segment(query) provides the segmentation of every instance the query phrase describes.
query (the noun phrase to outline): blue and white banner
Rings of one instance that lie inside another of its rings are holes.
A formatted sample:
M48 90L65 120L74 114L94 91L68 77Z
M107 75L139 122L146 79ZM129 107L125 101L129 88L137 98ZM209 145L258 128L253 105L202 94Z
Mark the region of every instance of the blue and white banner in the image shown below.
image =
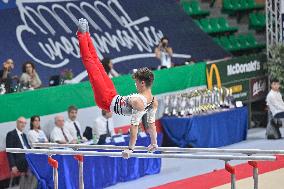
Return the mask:
M214 43L209 36L201 31L195 24L182 10L177 1L173 0L89 0L82 1L76 0L16 0L0 0L0 62L11 57L15 62L15 73L21 75L21 66L25 61L29 60L33 61L36 65L37 70L43 82L47 84L49 77L60 73L63 69L67 68L72 69L76 80L80 81L86 78L86 73L80 59L80 55L76 35L76 21L82 17L88 20L92 37L99 54L100 58L107 57L112 58L115 65L116 70L121 73L129 73L132 69L144 66L153 67L157 67L159 62L154 56L153 52L159 41L162 36L167 36L174 51L174 63L184 62L186 58L192 57L196 60L211 60L223 58L230 55Z

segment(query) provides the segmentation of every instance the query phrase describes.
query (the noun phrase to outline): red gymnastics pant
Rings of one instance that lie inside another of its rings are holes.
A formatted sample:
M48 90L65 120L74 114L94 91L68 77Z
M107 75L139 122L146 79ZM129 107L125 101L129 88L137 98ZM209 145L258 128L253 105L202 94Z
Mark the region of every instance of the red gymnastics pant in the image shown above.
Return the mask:
M106 73L98 57L95 49L93 45L92 40L89 33L85 33L77 32L77 35L79 42L80 51L83 63L87 71L90 82L94 93L95 99L96 104L102 109L108 111L110 111L110 106L113 99L117 94L115 87L112 81Z

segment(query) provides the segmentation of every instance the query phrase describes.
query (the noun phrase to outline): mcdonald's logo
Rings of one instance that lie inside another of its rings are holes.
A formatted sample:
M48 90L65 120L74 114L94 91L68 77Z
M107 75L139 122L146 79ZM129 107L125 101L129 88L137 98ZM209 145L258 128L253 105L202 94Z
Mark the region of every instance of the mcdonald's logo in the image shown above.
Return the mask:
M215 75L217 83L217 87L220 88L221 88L222 83L221 82L220 74L217 66L215 65L217 64L212 64L210 67L210 72L208 66L206 70L207 81L208 89L211 90L213 89L213 73L215 73Z

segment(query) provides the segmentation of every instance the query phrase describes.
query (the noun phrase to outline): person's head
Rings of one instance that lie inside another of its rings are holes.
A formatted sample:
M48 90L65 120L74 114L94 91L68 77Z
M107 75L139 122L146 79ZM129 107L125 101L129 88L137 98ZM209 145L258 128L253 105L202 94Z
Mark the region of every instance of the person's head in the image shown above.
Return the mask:
M35 115L31 117L30 122L30 128L31 130L36 129L40 129L40 117L36 115Z
M270 82L271 86L271 89L277 91L279 90L280 86L279 80L275 78L273 78L273 80L272 78Z
M8 67L7 68L10 72L13 68L14 70L14 63L12 59L7 59L3 64L4 67Z
M27 123L25 118L23 117L19 117L17 120L16 124L18 124L16 126L18 130L20 130L22 133L24 131L26 124Z
M60 128L63 128L64 124L64 117L60 115L57 115L55 118L55 125Z
M138 92L142 92L152 87L152 86L154 79L154 75L152 71L148 68L144 67L139 69L134 73L132 77L135 81L135 84Z
M110 70L114 67L113 66L111 59L107 58L105 58L101 61L104 68L107 74L109 74Z
M169 42L168 38L165 36L161 38L160 42L165 49L168 45L169 43Z
M72 105L68 107L68 116L70 120L75 121L77 117L78 109L76 106Z
M102 115L107 119L111 118L112 116L112 112L106 111L107 110L102 110Z
M22 71L23 73L32 74L35 69L35 65L30 61L28 61L24 63L22 69Z

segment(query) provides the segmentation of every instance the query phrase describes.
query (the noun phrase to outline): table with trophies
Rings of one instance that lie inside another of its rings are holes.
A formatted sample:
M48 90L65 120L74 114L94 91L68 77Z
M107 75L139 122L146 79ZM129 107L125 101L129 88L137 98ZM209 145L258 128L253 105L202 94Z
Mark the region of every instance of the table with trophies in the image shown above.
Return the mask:
M161 122L164 132L170 140L171 142L180 147L219 147L239 142L246 139L248 126L248 111L247 107L242 107L241 102L235 102L232 94L232 90L223 87L221 88L214 88L211 90L205 89L195 90L179 94L170 95L164 96L164 115L161 119Z

